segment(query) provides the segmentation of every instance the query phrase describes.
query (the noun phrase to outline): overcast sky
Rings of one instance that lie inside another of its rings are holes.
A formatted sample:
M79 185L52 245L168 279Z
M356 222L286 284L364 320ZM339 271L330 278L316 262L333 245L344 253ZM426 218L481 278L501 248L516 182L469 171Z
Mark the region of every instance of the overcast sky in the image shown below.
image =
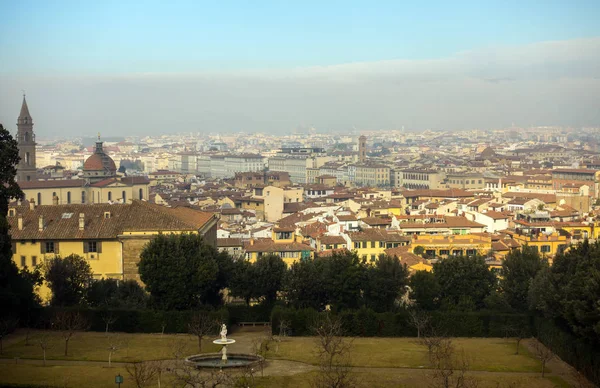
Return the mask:
M482 6L477 2L439 2L426 9L400 7L397 2L382 2L375 8L364 2L307 3L303 8L272 2L234 2L226 9L216 4L180 1L166 9L162 1L141 10L131 2L106 2L26 1L0 3L6 23L0 24L0 122L14 131L24 89L38 136L138 135L196 131L208 132L261 131L284 134L299 126L315 126L319 131L392 128L423 129L493 128L536 125L600 126L600 1L550 2L543 7L537 2L502 2L503 7Z

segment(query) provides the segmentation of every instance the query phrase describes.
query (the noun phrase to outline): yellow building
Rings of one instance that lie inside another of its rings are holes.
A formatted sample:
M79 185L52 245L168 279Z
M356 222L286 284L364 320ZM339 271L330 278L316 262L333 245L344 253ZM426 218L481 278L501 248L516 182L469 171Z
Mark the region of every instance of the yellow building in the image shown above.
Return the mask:
M358 257L365 259L371 262L375 262L377 258L380 254L384 254L386 249L409 245L411 241L410 237L407 237L397 232L392 232L374 228L370 228L360 232L350 233L348 235L351 241L350 248L357 253Z
M246 253L246 257L250 262L254 262L260 257L264 255L273 254L281 257L288 267L300 260L306 260L314 258L314 249L309 245L302 243L302 237L295 233L295 227L281 227L272 229L272 239L252 239L243 247Z
M491 236L481 235L421 235L417 236L415 235L412 241L413 252L417 246L423 247L425 254L430 257L440 257L457 256L486 255L492 250L492 241Z
M567 236L555 232L548 235L542 234L522 234L515 232L507 231L506 233L519 243L521 246L526 245L532 247L539 252L542 256L553 257L558 253L563 252L570 245L571 241Z
M19 268L40 266L44 261L57 255L63 257L73 254L81 255L89 262L95 279L108 278L123 280L131 279L140 280L137 267L143 247L155 236L160 233L201 233L207 243L216 246L216 236L217 220L215 214L202 212L187 208L168 208L141 201L133 201L132 204L110 204L37 206L33 204L9 207L8 218L13 246L13 259Z

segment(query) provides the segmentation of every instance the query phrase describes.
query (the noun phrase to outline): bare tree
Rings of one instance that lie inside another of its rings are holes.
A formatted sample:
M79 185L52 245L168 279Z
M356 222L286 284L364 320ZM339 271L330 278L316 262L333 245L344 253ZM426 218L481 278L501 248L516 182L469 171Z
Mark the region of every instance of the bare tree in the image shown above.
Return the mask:
M535 340L533 344L534 353L536 357L540 360L542 368L542 377L544 377L547 363L552 360L555 356L551 349L547 347L539 341Z
M175 360L178 362L182 359L185 354L186 354L187 342L184 338L178 338L176 337L171 341L170 346L170 351Z
M430 354L430 362L432 369L432 387L449 388L475 388L479 385L476 380L466 375L469 368L469 362L463 350L458 355L450 338L443 338L432 350Z
M105 325L105 333L108 334L111 325L115 323L117 321L118 317L111 312L107 312L102 314L102 320L104 321Z
M149 385L151 381L156 377L157 371L154 365L150 362L135 362L137 363L127 364L125 369L132 379L134 384L138 388L143 388Z
M111 367L111 363L112 357L113 354L121 349L122 345L120 337L117 335L110 335L108 338L108 349L109 353L108 362L108 366Z
M48 332L44 332L38 337L38 342L43 353L43 365L46 366L46 357L47 351L51 349L54 345L53 340L53 336Z
M428 326L430 322L430 315L424 311L417 309L412 309L409 313L409 323L417 329L418 338L420 339L422 333Z
M504 327L505 333L505 337L506 339L510 338L514 338L516 342L516 350L515 354L518 355L520 350L520 344L522 340L526 338L528 333L525 327L509 324Z
M313 326L313 330L316 336L315 351L319 361L319 370L313 382L316 387L329 388L337 388L354 387L356 384L352 371L350 359L351 347L351 342L342 337L343 332L342 327L341 320L328 313Z
M180 365L172 371L174 378L174 386L201 388L212 388L237 386L231 375L220 370L213 369L200 371L192 366L184 363ZM247 387L244 385L238 385L240 386Z
M203 352L202 351L202 341L205 336L215 333L218 327L218 323L215 319L211 318L207 313L198 313L194 314L192 318L188 324L188 329L191 334L195 335L198 339L198 343L199 353Z
M429 358L431 359L433 351L440 346L445 337L444 335L440 334L436 328L429 324L425 328L420 339L419 338L419 343L427 348Z
M258 365L261 371L261 376L264 377L264 367L266 362L267 354L271 340L271 338L267 335L263 335L258 337L254 337L251 342L252 353L257 356L260 357Z
M18 318L10 316L0 318L0 355L3 354L3 338L7 335L13 332L16 328L19 322Z
M289 321L285 320L281 320L279 323L279 337L286 337L291 326Z
M52 324L54 328L60 332L65 342L65 350L64 355L68 357L68 346L69 342L76 332L80 331L84 331L89 328L89 324L86 318L81 314L77 312L67 311L56 311Z

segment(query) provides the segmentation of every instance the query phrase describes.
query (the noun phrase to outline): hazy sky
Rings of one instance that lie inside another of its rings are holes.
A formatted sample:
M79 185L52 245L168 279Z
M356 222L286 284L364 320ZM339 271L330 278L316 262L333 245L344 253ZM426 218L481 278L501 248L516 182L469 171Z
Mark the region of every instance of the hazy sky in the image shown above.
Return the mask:
M523 1L481 2L439 1L417 2L385 1L238 1L144 1L0 1L0 121L13 131L21 102L21 89L25 89L38 136L67 135L170 133L182 131L229 132L242 130L280 133L311 124L321 131L332 130L392 128L495 128L511 125L600 125L600 1Z

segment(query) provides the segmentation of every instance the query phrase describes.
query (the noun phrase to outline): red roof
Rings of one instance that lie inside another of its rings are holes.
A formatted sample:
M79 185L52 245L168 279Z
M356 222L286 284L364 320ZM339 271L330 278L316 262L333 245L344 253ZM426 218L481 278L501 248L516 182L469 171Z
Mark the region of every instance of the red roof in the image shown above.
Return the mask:
M112 158L105 154L95 153L86 160L83 167L84 170L103 170L107 168L112 171L116 171L117 169L115 164Z

